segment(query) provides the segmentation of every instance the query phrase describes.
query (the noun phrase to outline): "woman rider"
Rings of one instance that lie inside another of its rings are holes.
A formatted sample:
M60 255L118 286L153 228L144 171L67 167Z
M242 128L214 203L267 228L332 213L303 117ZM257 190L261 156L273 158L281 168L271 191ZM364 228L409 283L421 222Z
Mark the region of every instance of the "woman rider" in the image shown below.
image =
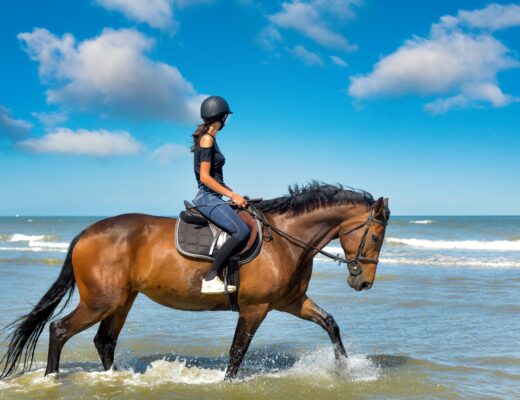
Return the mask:
M244 223L230 206L223 201L222 196L229 197L238 207L244 207L247 201L224 183L222 168L225 162L225 156L220 152L216 139L216 135L224 126L227 116L232 113L226 100L218 96L211 96L204 100L201 107L201 116L204 122L199 125L193 136L193 144L191 149L194 154L194 166L195 174L198 185L198 192L193 202L200 212L218 226L228 232L230 236L217 253L209 272L202 282L201 293L224 293L224 284L218 276L219 271L234 251L249 238L249 227ZM229 284L227 288L229 292L235 292L237 287Z

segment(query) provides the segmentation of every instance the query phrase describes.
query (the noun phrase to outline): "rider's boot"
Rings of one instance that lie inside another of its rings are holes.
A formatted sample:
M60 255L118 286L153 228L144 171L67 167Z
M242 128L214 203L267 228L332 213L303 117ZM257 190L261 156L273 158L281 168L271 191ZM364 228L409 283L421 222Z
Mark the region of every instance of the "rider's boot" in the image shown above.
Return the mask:
M225 290L224 284L221 279L216 275L213 279L208 281L204 279L202 281L201 293L211 294L224 293L224 288ZM231 293L236 291L236 286L227 284L227 291Z

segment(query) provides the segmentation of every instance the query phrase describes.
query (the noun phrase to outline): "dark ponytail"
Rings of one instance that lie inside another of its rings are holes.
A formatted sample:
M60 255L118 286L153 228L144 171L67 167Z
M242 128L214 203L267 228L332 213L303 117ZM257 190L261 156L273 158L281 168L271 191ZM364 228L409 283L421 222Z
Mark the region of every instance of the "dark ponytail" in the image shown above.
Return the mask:
M196 131L192 134L193 142L190 150L192 153L195 149L198 138L204 134L207 133L209 128L211 124L211 122L205 122L203 123L198 125Z

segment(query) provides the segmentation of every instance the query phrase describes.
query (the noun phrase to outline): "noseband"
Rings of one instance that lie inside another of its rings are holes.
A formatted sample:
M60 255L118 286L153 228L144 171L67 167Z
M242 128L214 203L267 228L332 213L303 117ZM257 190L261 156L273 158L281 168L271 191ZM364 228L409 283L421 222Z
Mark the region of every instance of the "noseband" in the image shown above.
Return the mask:
M366 221L347 231L338 234L338 238L342 236L345 236L361 228L365 227L365 229L362 236L355 256L351 259L347 258L340 261L346 262L349 272L352 276L356 276L362 273L362 266L361 262L372 263L377 264L380 260L377 258L371 258L360 255L363 250L368 233L372 222L385 226L388 224L375 218L374 217L374 209L372 208L371 212Z

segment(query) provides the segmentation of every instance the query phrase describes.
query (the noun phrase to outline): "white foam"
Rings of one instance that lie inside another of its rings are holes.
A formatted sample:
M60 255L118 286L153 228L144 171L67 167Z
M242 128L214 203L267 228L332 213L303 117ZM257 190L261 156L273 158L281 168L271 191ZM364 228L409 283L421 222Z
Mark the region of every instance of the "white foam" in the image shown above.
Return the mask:
M62 385L55 374L45 376L45 368L41 368L36 370L23 373L23 374L7 380L0 381L0 387L2 390L7 389L11 389L17 392L25 392L27 388L32 391L37 391Z
M45 239L45 235L28 235L16 233L11 236L9 240L10 242L27 241L34 241L43 240Z
M159 383L175 383L196 384L194 385L213 383L222 383L226 372L222 370L200 368L195 366L187 367L185 361L176 359L172 361L158 360L151 363L144 374L133 374L133 378L125 380L125 384L152 385Z
M490 241L474 240L461 240L457 241L439 240L432 240L412 238L402 238L390 237L385 239L386 242L396 244L400 244L414 247L434 249L448 249L471 250L483 250L506 251L520 251L520 240L494 240Z
M63 242L50 242L34 241L30 241L29 244L30 247L39 248L43 248L62 249L66 249L69 247L69 243Z
M26 388L32 391L61 385L64 380L69 380L75 384L89 385L110 384L121 386L142 386L151 387L163 384L180 383L195 385L218 383L223 383L225 371L195 367L187 367L185 361L173 360L174 361L158 360L151 363L144 373L137 373L130 369L124 370L115 370L92 372L83 371L81 367L72 369L62 368L60 380L53 375L44 376L45 369L39 369L22 374L7 381L0 381L0 389L13 389L17 391L22 391Z
M485 260L481 258L470 258L448 257L435 257L413 258L400 257L392 258L382 257L379 261L383 264L415 265L427 265L446 266L467 267L471 267L495 269L520 268L520 261L507 260L502 258L490 260Z
M14 246L11 247L5 246L0 247L0 251L17 251L28 252L26 251L35 252L66 252L70 244L66 242L61 242L49 241L56 236L42 235L29 235L18 233L3 237L5 238L9 237L8 242L14 243L27 242L28 247Z
M55 252L66 253L68 249L64 248L40 247L16 247L0 246L0 251L23 252Z
M409 223L416 224L430 224L434 222L431 220L412 220L410 221L409 222Z
M427 256L410 256L406 257L402 256L392 257L387 254L383 257L380 257L380 263L385 264L410 265L425 265L448 266L474 267L485 268L495 268L499 269L504 268L520 268L520 259L514 259L503 257L493 257L491 260L489 255L485 257L444 255L446 254ZM328 246L323 249L335 255L338 254L343 257L343 251L340 247L334 246ZM321 261L333 261L322 255L318 254L315 258Z
M154 361L150 364L144 373L138 373L131 370L114 370L95 372L80 372L73 374L72 380L79 383L88 384L95 384L104 383L115 384L125 386L147 386L151 387L163 384L180 383L194 385L199 385L217 383L222 383L225 375L225 371L221 370L205 368L201 368L194 366L190 367L186 366L186 361L177 359L170 361L163 359Z

